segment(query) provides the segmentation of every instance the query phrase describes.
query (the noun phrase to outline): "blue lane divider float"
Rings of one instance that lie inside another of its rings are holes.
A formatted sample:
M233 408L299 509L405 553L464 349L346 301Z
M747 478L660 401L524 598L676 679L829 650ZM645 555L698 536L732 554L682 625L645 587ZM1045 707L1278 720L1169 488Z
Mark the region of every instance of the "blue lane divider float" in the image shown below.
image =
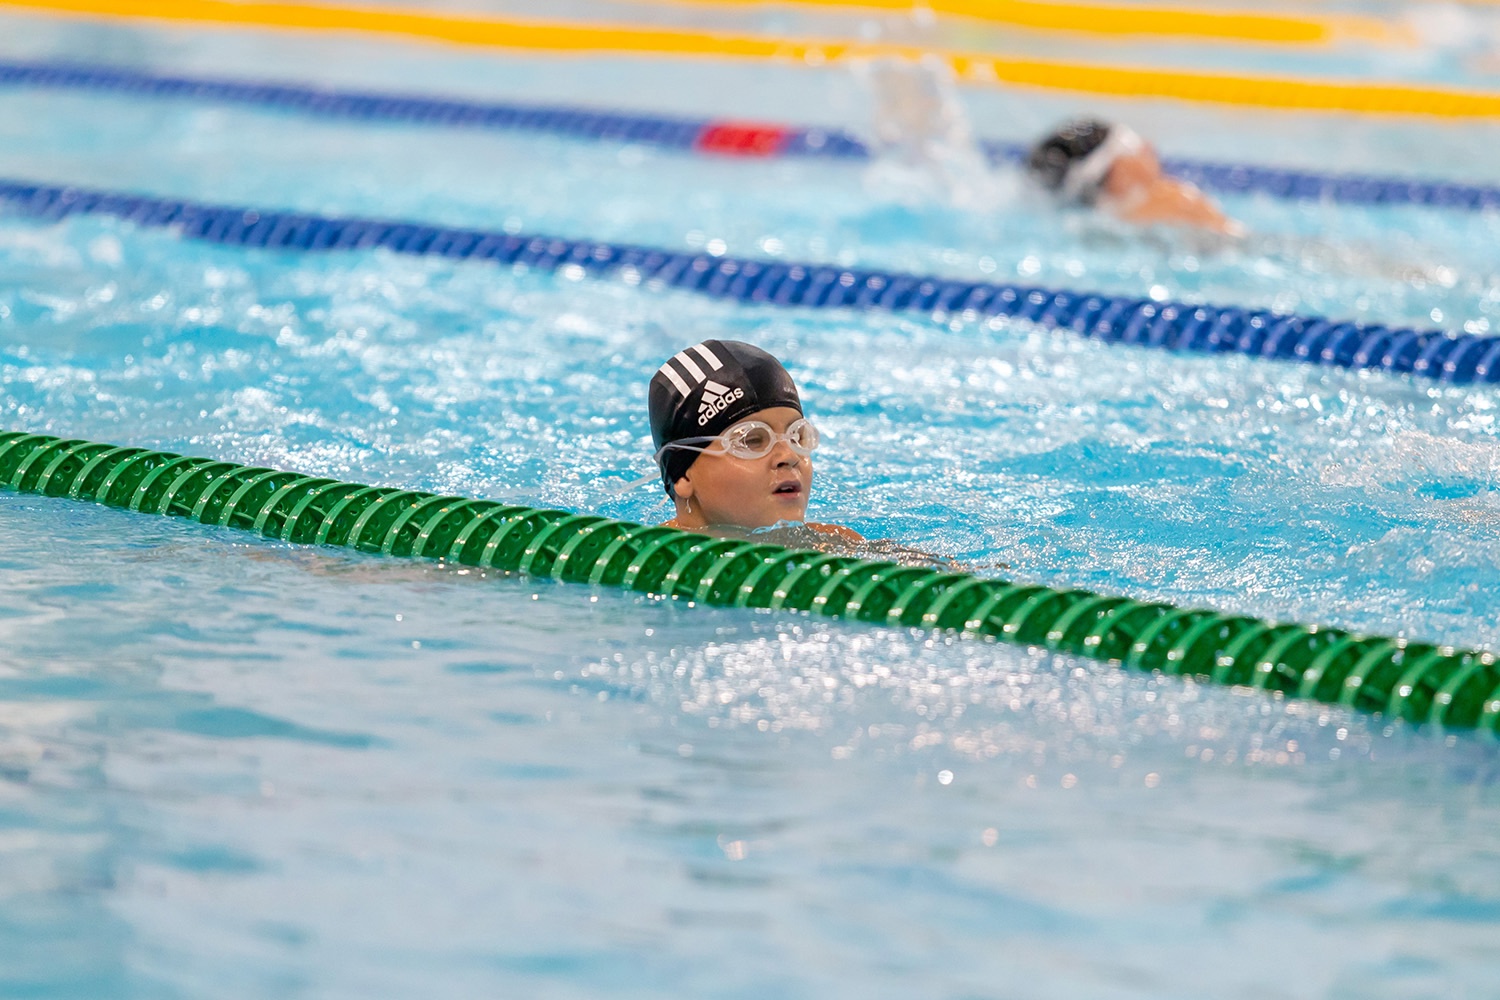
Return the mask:
M961 315L976 320L1002 315L1108 342L1200 353L1232 353L1349 368L1370 368L1425 377L1448 383L1500 382L1500 338L1348 322L1261 310L1180 303L836 266L740 258L558 237L433 226L418 223L279 212L120 193L0 180L0 200L27 214L51 220L84 213L115 216L146 227L173 227L181 236L234 246L309 251L384 249L399 253L487 261L553 271L574 266L593 276L630 271L643 283L755 304L809 308L873 309Z
M165 76L125 69L85 67L65 63L0 61L0 85L125 93L132 96L216 101L362 121L540 132L576 138L641 143L679 150L755 156L811 156L866 160L871 152L858 138L837 129L804 128L709 119L650 116L585 109L419 97L363 91L197 77ZM1473 211L1500 209L1500 187L1352 174L1332 174L1184 159L1166 159L1163 165L1171 172L1219 193L1268 195L1284 199L1319 200L1368 205L1415 205ZM1027 149L1012 143L989 142L984 147L995 161L1020 161Z

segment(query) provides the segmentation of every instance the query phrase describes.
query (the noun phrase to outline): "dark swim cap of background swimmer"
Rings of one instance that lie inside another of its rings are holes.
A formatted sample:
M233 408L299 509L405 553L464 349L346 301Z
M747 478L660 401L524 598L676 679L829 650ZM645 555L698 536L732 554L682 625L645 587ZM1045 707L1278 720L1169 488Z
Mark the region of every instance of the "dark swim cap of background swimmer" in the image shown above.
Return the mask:
M1041 140L1032 148L1027 163L1028 172L1046 189L1055 193L1064 192L1069 175L1081 162L1105 143L1110 134L1111 126L1098 120L1075 120L1065 124ZM1100 178L1099 183L1075 194L1075 200L1085 204L1091 204L1099 193L1104 178Z
M708 340L675 354L654 374L649 387L649 412L651 429L665 488L672 496L674 484L697 459L699 452L682 449L661 450L665 444L686 439L717 436L752 413L767 408L785 406L802 412L799 395L791 376L775 357L752 345L736 341Z

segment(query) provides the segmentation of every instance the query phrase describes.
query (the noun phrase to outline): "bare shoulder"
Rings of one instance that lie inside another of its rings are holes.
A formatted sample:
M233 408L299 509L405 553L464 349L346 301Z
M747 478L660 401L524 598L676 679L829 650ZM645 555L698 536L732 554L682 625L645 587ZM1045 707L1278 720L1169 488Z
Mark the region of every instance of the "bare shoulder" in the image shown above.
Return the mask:
M810 529L820 533L848 541L864 541L863 536L849 528L838 525L810 522L805 525Z

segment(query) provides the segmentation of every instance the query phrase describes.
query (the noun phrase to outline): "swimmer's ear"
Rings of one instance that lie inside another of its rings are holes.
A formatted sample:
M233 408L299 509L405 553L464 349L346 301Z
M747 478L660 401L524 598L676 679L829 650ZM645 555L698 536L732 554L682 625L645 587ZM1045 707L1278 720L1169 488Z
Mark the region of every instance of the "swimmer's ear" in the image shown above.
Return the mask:
M693 489L690 478L685 474L673 484L673 499L687 501L693 496Z

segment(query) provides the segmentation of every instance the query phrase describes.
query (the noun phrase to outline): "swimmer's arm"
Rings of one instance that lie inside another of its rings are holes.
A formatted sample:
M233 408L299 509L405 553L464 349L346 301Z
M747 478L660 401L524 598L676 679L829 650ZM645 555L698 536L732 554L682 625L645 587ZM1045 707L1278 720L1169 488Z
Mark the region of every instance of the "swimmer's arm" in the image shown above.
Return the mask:
M863 536L849 528L838 525L810 522L805 522L808 528L822 534L830 535L841 540L858 542L864 540Z
M961 565L951 558L922 550L888 539L867 539L858 533L844 526L811 522L805 522L805 528L829 538L829 546L819 545L820 550L832 552L843 552L863 558L887 560L910 566L921 566L950 571L964 569Z
M1114 213L1126 221L1144 225L1161 223L1196 226L1230 237L1244 236L1246 230L1243 224L1226 216L1211 199L1193 184L1175 179L1163 178L1146 190L1132 197L1111 199L1109 206Z
M675 517L662 523L661 527L666 527L708 533L743 534L748 535L752 530L738 526L729 525L688 526L681 524ZM863 536L844 526L811 522L803 522L807 529L845 541L864 541Z

